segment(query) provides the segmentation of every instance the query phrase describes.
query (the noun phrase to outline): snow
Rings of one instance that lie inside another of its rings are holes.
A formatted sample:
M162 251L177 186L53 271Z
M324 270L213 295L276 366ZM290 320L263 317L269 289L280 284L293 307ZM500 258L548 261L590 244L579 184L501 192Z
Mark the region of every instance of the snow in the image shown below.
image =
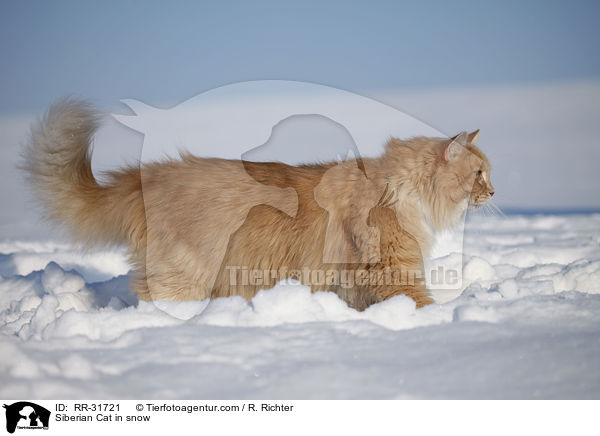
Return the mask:
M600 398L600 214L576 215L517 215L505 217L473 215L465 226L463 288L459 294L435 294L439 303L417 310L413 301L402 296L371 306L362 313L349 308L333 293L314 293L295 281L281 282L276 288L260 292L250 303L237 296L209 302L137 302L128 285L127 267L122 252L115 250L82 253L64 242L3 241L0 246L0 395L5 398L271 398Z

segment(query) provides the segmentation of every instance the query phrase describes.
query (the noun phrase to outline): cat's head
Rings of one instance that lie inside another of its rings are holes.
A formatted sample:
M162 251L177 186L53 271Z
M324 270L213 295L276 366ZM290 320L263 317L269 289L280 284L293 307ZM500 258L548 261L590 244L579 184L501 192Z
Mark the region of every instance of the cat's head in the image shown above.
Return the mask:
M441 230L455 226L466 209L476 209L486 204L495 193L490 180L491 165L484 153L475 145L479 134L478 130L471 133L463 132L449 139L426 137L416 137L406 140L393 138L388 141L382 164L386 175L386 181L400 192L417 193L418 199L411 196L405 197L409 202L414 201L423 210L425 217L434 228ZM402 207L403 202L398 202L398 208Z
M410 187L418 193L420 202L428 220L438 230L454 227L465 209L477 209L489 201L494 194L494 189L490 180L491 166L485 154L475 145L479 134L478 130L471 133L463 132L450 139L419 137L406 140L391 139L387 144L385 159L389 182L400 189L408 182Z
M488 202L494 194L495 191L490 179L491 165L485 154L475 145L479 135L479 129L469 134L463 132L450 139L443 142L441 148L441 162L436 172L436 182L454 202L467 201L468 208L471 210L479 208Z

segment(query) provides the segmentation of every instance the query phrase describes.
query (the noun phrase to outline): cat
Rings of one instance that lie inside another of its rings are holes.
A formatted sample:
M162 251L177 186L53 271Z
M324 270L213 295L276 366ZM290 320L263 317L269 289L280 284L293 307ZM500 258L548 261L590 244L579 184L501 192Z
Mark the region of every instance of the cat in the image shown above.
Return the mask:
M435 233L455 226L467 208L479 208L495 194L490 179L491 166L485 154L475 145L480 131L461 133L452 138L415 137L407 140L391 139L380 157L298 166L197 157L183 152L180 158L131 166L108 173L106 182L100 185L91 171L91 142L101 117L87 102L65 99L52 105L43 119L32 126L31 136L24 149L22 167L41 201L48 218L66 227L77 241L87 244L125 244L136 277L131 286L141 300L199 300L237 295L249 300L261 289L271 289L279 279L296 278L314 291L332 291L357 311L396 295L405 294L420 307L433 302L424 282L423 261L429 255Z

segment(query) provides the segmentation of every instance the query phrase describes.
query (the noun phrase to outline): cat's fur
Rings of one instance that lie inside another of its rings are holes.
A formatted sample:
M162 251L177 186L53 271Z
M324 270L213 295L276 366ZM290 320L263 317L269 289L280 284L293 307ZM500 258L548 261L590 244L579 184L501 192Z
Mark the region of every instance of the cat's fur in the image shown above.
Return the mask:
M231 283L231 267L265 270L289 271L288 277L301 269L318 270L382 271L386 268L423 271L423 257L428 255L435 231L445 229L456 223L467 206L476 207L488 201L493 192L489 177L490 165L484 154L474 145L478 131L468 135L464 132L451 139L420 137L407 140L391 139L382 157L317 165L291 166L280 163L256 163L217 159L204 159L185 154L180 159L133 166L109 173L107 183L99 184L92 173L90 144L99 120L94 110L83 101L63 100L53 105L42 120L33 127L30 141L25 149L23 167L44 205L49 218L67 227L79 241L90 244L105 243L126 244L137 276L133 286L140 299L192 300L237 295L250 300L258 290L272 287L281 276L273 277L258 285ZM361 310L374 303L402 293L411 296L419 307L432 302L420 276L414 282L398 285L375 283L347 286L312 283L312 291L333 290L351 306Z

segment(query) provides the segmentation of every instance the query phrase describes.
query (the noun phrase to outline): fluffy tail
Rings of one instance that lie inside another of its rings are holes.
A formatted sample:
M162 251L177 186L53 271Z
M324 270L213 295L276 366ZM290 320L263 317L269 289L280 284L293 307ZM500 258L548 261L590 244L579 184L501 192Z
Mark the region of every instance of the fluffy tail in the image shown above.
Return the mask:
M136 247L144 240L146 230L144 209L139 168L130 167L122 171L109 173L107 184L100 185L95 179L91 169L91 142L100 120L98 113L86 102L69 99L64 99L52 105L44 117L32 126L30 139L24 150L21 168L28 173L28 179L41 200L48 218L64 226L80 241L86 243L127 243Z

